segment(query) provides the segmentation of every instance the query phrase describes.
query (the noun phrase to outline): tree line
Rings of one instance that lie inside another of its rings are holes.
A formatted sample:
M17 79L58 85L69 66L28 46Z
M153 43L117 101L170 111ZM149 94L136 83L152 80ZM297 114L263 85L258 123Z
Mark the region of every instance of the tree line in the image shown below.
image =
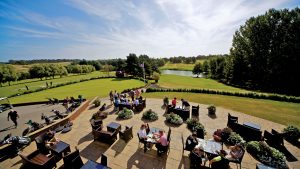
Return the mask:
M300 81L298 80L300 72L299 66L300 64L300 9L296 8L291 10L286 9L280 10L271 9L264 14L256 17L252 17L246 21L245 25L243 25L235 32L229 55L223 55L210 58L210 59L202 64L197 64L194 68L193 72L196 74L200 72L206 72L209 77L233 85L251 89L299 96L300 94Z

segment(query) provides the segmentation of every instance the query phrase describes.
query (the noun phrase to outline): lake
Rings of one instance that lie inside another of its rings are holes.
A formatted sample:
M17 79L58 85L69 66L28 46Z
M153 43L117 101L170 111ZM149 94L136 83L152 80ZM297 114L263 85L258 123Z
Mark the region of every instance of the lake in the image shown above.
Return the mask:
M176 70L161 70L161 73L164 74L171 74L183 76L191 76L189 77L197 76L193 74L192 71L188 71ZM202 73L201 75L200 73L199 77L203 77Z

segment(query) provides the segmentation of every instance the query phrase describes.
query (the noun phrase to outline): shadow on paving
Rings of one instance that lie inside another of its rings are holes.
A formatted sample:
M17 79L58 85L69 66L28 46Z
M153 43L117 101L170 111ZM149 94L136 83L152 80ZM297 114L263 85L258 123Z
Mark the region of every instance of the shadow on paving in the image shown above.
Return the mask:
M81 140L78 141L78 145L79 145L85 142L90 141L94 139L93 136L92 132L89 133L83 137L79 139Z
M167 156L166 154L162 155L162 157L159 157L155 154L157 153L149 152L145 153L144 154L143 149L137 149L137 150L130 158L127 162L127 169L135 168L139 168L156 169L164 169L166 168Z
M118 139L116 143L114 143L114 145L110 148L115 151L115 153L114 157L115 157L121 153L123 151L127 144L123 139Z
M80 150L80 155L85 158L88 159L95 161L97 161L106 150L109 149L110 145L98 142L99 141L94 141L87 146L81 151Z

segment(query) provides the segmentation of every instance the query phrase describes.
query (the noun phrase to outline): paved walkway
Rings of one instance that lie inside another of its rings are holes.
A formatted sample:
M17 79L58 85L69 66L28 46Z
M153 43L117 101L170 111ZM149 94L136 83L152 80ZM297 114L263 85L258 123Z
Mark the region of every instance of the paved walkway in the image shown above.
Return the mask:
M93 141L89 120L92 114L96 112L98 108L91 108L82 113L74 122L73 128L69 133L63 134L57 134L57 137L71 145L71 149L73 152L75 145L79 148L83 161L85 162L89 159L99 162L102 153L108 156L108 166L114 169L137 168L142 168L146 169L159 168L174 169L189 168L188 152L182 152L182 145L181 136L183 133L184 139L191 133L186 127L185 123L178 127L171 126L172 132L171 137L170 152L168 156L158 157L156 155L156 150L155 146L152 150L143 153L143 144L139 145L138 139L136 134L140 126L143 122L141 119L142 113L137 114L131 119L120 121L116 120L117 115L112 111L112 107L106 110L110 114L104 121L104 126L106 126L109 122L116 121L124 126L127 125L133 125L134 138L127 143L120 139L119 139L111 146L97 141ZM217 117L213 119L208 116L206 107L208 106L200 104L200 122L204 125L207 132L205 139L211 139L213 131L218 128L225 128L227 121L227 113L230 113L235 116L239 116L239 123L250 121L256 123L261 124L263 130L271 130L271 128L281 131L285 126L262 119L219 107L217 107ZM157 127L168 131L168 124L165 123L164 111L161 107L162 103L162 99L151 99L147 98L147 108L143 110L145 111L151 108L159 114L159 119L154 122L149 122L150 127ZM1 162L0 168L19 168L22 163L20 157L17 157ZM242 168L253 169L258 162L247 153L246 152L242 164ZM286 142L285 143L286 148L298 159L300 159L300 150ZM26 154L35 150L36 146L33 141L29 146L24 149L23 153ZM300 162L296 161L288 164L291 169L300 169ZM105 102L109 105L108 98L104 98L101 103ZM58 162L58 167L62 165L63 161L62 160ZM236 168L236 164L231 164L231 168ZM191 103L191 105L199 105L196 103Z

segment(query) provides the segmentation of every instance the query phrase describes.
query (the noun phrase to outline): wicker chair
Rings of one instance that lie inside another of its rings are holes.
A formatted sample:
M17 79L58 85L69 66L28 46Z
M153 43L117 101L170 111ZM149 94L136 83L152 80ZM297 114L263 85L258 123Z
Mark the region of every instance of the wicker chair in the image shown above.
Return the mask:
M54 156L49 157L39 152L41 151L37 150L26 156L25 156L20 153L19 154L19 155L21 158L24 166L28 166L28 168L45 169L50 169L54 167L56 168L56 162Z
M131 127L126 126L124 131L119 131L119 137L127 142L129 140L132 138L133 138L132 127L133 129L132 125Z

